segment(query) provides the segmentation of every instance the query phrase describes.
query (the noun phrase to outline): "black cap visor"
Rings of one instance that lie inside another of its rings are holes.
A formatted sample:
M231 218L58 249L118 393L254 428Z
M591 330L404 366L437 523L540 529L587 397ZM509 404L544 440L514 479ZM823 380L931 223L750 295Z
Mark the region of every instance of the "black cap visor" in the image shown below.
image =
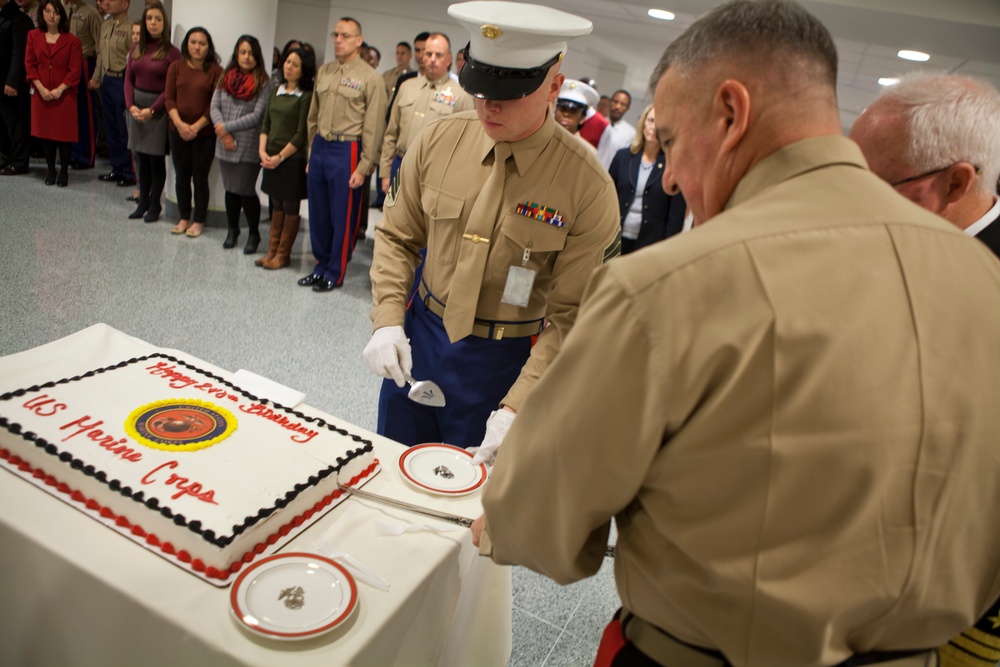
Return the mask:
M541 66L527 69L502 67L493 66L474 59L469 52L469 44L463 50L467 62L459 74L459 83L465 91L476 98L492 100L508 100L526 97L539 88L544 81L549 69L561 59L562 53L558 54Z

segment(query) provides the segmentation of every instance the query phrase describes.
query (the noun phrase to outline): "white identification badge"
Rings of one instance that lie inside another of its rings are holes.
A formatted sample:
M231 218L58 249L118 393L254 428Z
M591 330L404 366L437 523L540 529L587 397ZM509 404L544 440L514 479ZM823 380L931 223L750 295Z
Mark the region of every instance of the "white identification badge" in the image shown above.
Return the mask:
M527 307L531 294L536 275L536 271L519 266L511 266L509 270L505 287L501 301L502 303L521 307Z

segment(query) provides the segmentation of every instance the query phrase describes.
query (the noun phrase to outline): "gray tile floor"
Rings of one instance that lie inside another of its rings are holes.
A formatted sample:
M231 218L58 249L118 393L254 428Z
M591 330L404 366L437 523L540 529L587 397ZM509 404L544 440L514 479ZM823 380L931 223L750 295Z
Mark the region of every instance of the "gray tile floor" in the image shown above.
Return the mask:
M106 161L99 161L97 169L70 173L69 188L45 187L43 166L35 160L30 175L0 179L0 356L40 345L100 322L160 346L177 348L230 370L245 368L306 393L307 402L365 428L375 429L379 382L366 368L360 354L369 337L371 241L359 242L342 288L324 295L296 286L295 280L312 269L307 233L301 233L288 270L264 271L241 252L245 231L236 250L222 250L225 228L209 225L198 240L168 233L175 220L149 224L125 218L134 205L124 200L130 190L99 182L96 176L109 170ZM609 559L596 577L565 588L522 568L514 568L513 651L509 665L540 667L591 665L602 628L618 605ZM372 209L370 225L382 214ZM266 239L267 223L260 227Z

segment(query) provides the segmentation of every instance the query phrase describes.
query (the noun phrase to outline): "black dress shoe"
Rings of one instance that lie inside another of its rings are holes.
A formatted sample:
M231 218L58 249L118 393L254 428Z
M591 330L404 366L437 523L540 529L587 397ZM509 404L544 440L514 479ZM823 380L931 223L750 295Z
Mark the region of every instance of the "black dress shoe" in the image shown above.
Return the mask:
M243 251L243 253L248 255L256 253L261 239L259 235L251 234L248 238L247 242Z
M56 172L53 170L48 171L44 182L46 186L53 186L56 182Z
M29 173L29 167L18 168L11 165L7 165L7 166L0 170L0 175L10 176L17 175L21 175Z
M144 217L144 222L148 223L152 223L157 222L161 213L161 208L150 208Z
M312 286L312 290L315 292L328 292L335 289L340 286L332 280L325 279L321 279Z
M322 276L314 274L310 274L298 280L297 283L300 286L310 287L314 285L323 280Z
M144 206L140 204L135 211L128 215L128 219L139 219L144 217L149 209L148 206Z
M68 183L68 174L64 166L60 171L56 181L57 187L67 187Z
M105 182L116 182L121 179L120 175L112 171L98 176L98 180Z
M239 230L229 229L223 244L223 249L230 249L235 247L237 240L239 236Z
M122 187L126 187L135 186L138 180L134 177L130 178L120 178L117 182L117 186Z

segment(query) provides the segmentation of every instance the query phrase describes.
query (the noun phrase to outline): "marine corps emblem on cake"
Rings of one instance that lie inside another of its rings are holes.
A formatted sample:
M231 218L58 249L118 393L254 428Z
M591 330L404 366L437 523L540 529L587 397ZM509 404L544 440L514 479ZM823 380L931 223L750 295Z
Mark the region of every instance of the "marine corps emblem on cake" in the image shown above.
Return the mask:
M237 429L237 420L228 410L207 402L190 399L169 399L144 405L132 411L126 420L125 427L128 434L141 444L156 449L168 451L192 451L202 449L221 442Z

